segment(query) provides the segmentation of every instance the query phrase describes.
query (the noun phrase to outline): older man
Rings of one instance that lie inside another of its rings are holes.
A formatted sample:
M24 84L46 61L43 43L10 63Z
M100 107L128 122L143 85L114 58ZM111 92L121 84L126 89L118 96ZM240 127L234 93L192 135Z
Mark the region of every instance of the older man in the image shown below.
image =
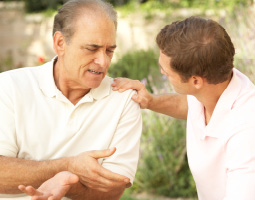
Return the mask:
M51 178L61 171L60 175L68 171L73 174L69 178L72 184L66 185L68 189L67 197L74 199L119 199L125 188L133 182L138 162L139 144L142 123L139 105L130 99L134 92L130 90L122 94L112 91L111 87L112 79L106 76L116 45L116 32L117 24L116 13L110 4L97 0L70 0L55 15L53 34L54 48L57 55L52 61L41 66L8 71L0 74L0 188L0 199L30 199L30 196L24 196L18 188L19 185L30 185L37 188L45 181ZM25 187L19 186L21 190L26 191Z

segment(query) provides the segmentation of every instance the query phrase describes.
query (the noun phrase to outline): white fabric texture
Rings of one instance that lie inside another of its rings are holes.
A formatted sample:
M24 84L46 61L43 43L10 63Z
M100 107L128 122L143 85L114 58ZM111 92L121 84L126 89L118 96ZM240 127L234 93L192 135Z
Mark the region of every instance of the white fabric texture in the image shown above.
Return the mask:
M138 164L140 137L142 129L142 122L141 113L139 105L131 100L134 91L130 90L120 93L111 89L112 79L106 76L99 87L95 89L91 89L75 106L56 88L53 77L53 60L39 67L23 68L9 71L0 74L0 155L20 158L32 160L47 160L76 155L82 152L92 150L101 150L109 148L116 147L117 150L112 157L98 160L104 167L114 172L127 176L133 182Z

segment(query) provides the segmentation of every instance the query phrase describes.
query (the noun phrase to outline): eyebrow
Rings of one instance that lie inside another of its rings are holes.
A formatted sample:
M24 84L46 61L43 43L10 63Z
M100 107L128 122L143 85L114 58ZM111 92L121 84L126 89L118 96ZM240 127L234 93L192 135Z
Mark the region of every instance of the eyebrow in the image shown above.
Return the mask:
M103 46L95 44L88 44L84 46L81 47L85 48L83 47L87 46L95 48L102 48ZM118 46L115 45L111 45L113 46L109 46L108 48L114 49Z
M167 74L168 74L163 68L158 61L158 65L163 72Z

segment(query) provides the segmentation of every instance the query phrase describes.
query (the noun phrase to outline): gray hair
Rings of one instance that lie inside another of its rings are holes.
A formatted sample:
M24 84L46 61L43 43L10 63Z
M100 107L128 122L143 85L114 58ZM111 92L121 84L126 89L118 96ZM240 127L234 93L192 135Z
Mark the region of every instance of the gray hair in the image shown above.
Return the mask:
M54 19L53 30L53 35L54 35L56 31L60 31L65 37L68 43L75 32L75 22L79 16L81 14L86 12L86 9L94 11L98 11L102 12L103 11L109 18L109 19L113 21L116 29L117 29L117 12L116 12L111 4L107 2L105 2L101 0L69 0L59 9Z

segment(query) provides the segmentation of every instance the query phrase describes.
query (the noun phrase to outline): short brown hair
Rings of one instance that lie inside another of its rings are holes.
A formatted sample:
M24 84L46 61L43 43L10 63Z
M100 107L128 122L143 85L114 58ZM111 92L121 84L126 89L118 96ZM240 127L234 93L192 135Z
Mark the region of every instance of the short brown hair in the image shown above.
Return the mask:
M116 30L117 28L117 14L113 7L110 3L105 2L101 0L69 0L59 9L54 19L53 30L53 35L54 35L56 31L60 31L66 38L67 41L71 41L70 40L75 31L75 22L80 14L86 12L86 9L90 9L94 11L98 11L103 12L114 22Z
M216 22L210 19L206 19L199 17L192 16L182 21L177 21L164 27L157 36L156 41L160 49L163 53L171 58L170 67L182 77L185 83L190 77L194 75L206 78L209 84L217 84L228 80L231 76L235 51L234 46L229 36L223 27Z

